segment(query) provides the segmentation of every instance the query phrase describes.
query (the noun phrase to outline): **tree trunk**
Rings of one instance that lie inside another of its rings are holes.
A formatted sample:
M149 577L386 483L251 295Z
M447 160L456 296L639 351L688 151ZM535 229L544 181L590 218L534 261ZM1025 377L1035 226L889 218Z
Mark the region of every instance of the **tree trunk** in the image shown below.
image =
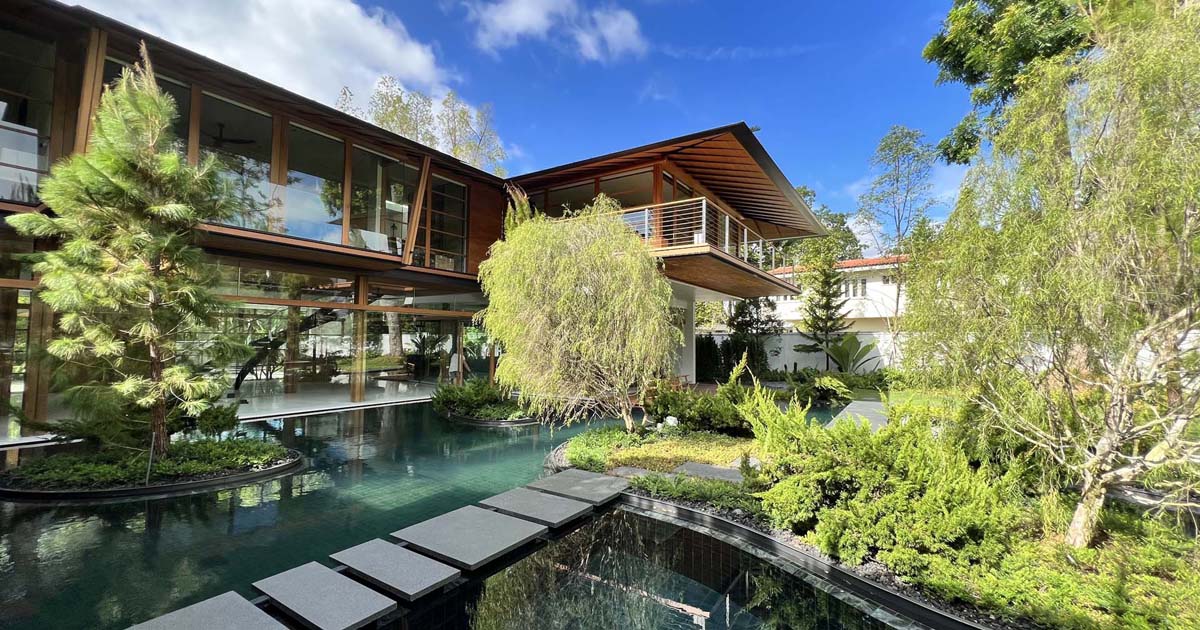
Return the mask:
M153 436L153 457L157 458L167 454L170 442L167 421L166 401L160 395L153 405L150 410L150 426ZM150 381L156 384L162 383L163 367L157 344L150 344L149 349L150 360L149 377Z
M1085 479L1082 494L1067 532L1066 543L1070 546L1076 548L1085 548L1090 545L1094 537L1097 524L1105 501L1107 489L1106 485L1089 478Z

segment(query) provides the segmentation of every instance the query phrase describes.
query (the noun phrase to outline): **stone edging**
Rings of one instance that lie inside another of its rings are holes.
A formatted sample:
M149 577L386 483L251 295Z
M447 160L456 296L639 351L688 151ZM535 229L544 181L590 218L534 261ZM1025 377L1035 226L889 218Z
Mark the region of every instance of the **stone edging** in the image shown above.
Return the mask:
M510 428L532 426L540 424L539 420L532 418L523 418L516 420L506 421L484 420L470 417L458 414L452 413L446 416L455 422L471 426L489 428Z
M289 460L264 469L236 473L225 476L146 486L95 489L91 490L31 490L0 487L0 500L30 502L71 503L111 502L119 500L161 498L194 494L225 486L235 486L244 483L297 472L305 467L304 457L297 451L288 449Z
M899 592L846 570L773 537L721 517L666 501L637 495L626 491L619 497L622 504L662 514L703 526L720 533L741 540L754 547L790 562L859 597L883 607L894 613L931 628L955 630L986 630L985 627L917 601Z

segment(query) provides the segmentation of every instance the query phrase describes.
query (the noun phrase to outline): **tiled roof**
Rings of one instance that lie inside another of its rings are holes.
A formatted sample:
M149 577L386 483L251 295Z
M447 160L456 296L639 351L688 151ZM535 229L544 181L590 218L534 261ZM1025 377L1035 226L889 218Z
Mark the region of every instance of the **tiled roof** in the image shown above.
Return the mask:
M888 256L869 258L852 259L839 262L835 264L835 268L840 269L850 269L870 267L890 265L907 262L909 256L903 255L897 256ZM768 272L773 275L783 275L792 274L798 271L803 272L805 268L794 266L786 266L773 269Z

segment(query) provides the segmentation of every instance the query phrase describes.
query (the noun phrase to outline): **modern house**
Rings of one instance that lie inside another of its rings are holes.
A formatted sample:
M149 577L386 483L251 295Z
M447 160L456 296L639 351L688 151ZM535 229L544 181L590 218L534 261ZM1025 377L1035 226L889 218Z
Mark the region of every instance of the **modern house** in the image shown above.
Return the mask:
M19 212L54 212L37 199L37 184L55 161L86 148L91 120L104 86L135 58L139 43L145 40L163 88L174 97L180 114L174 127L181 151L192 161L217 155L244 203L244 213L230 224L202 226L202 241L232 305L222 325L239 332L256 351L247 362L230 367L245 419L386 404L427 397L437 382L448 378L452 354L481 376L492 372L496 357L470 319L484 304L475 272L501 233L506 183L519 184L546 213L579 206L603 192L623 203L625 220L661 255L688 342L677 360L680 375L694 374L693 302L796 294L788 278L770 274L771 240L824 234L824 229L744 122L596 157L506 180L332 108L297 95L91 11L42 0L8 0L0 14L0 217ZM25 239L0 223L0 398L33 419L52 419L60 413L49 363L35 351L53 335L54 315L37 298L38 279L12 255L52 248L55 244ZM12 414L0 407L0 439L21 434Z

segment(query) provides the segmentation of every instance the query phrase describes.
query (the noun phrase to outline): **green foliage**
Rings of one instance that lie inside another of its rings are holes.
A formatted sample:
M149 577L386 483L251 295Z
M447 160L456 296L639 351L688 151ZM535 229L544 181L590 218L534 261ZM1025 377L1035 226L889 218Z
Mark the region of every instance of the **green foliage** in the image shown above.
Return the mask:
M936 156L933 148L926 143L923 132L895 124L881 140L870 162L875 175L866 192L858 197L857 222L868 229L877 251L895 255L905 253L904 245L915 227L937 201L932 195L933 185L931 175ZM897 278L903 284L904 264L896 267Z
M798 352L823 352L826 356L826 369L829 369L830 356L827 351L844 333L851 325L845 318L843 312L847 299L843 294L843 278L834 266L832 257L814 261L804 276L805 300L802 320L797 328L800 334L809 339L811 343L794 345L794 350Z
M697 376L697 382L707 383L714 382L725 374L723 370L720 348L713 335L697 335L695 353Z
M783 333L785 327L775 314L776 308L775 302L768 298L750 298L737 301L734 306L727 322L731 333L728 339L728 345L723 352L726 364L730 366L734 365L738 357L745 355L748 361L748 368L753 374L769 369L768 351L765 346L768 340Z
M781 243L784 259L795 265L802 267L811 267L822 261L830 260L837 261L860 258L864 255L862 245L850 224L851 216L833 210L824 204L815 207L815 191L805 186L797 186L796 191L813 209L814 213L827 230L827 235L820 238L791 239Z
M61 454L33 460L11 470L0 473L0 484L8 487L47 490L90 489L143 485L146 478L148 454L114 449L106 449L97 453L82 455ZM287 458L287 450L278 444L242 439L219 441L206 440L175 443L166 457L154 459L150 477L151 484L163 484L199 476L207 476L263 468Z
M754 387L738 405L738 410L751 426L758 452L773 458L786 456L790 451L792 442L799 435L811 429L807 414L809 408L794 400L782 410L777 402L774 392L762 386L756 380Z
M681 429L688 431L706 431L739 432L744 426L734 404L724 396L707 393L690 389L665 389L657 393L645 408L647 415L659 422L671 415L679 420Z
M838 375L822 374L810 379L800 380L789 378L789 393L792 400L800 401L811 407L824 407L845 406L852 398L852 392Z
M508 389L489 382L486 378L474 377L466 380L462 385L447 383L441 383L432 396L432 407L439 413L445 415L456 415L474 419L500 421L520 418L524 415L521 406L513 400Z
M227 405L215 405L206 409L196 417L196 428L203 435L214 438L225 432L233 431L238 425L238 407L235 403Z
M646 492L652 496L683 501L702 502L719 509L730 510L741 510L752 515L760 514L761 509L758 499L744 489L742 485L722 480L696 478L684 476L668 476L657 474L651 474L631 479L631 486Z
M838 366L843 373L854 374L864 369L870 359L869 354L876 347L874 341L863 345L857 335L852 334L843 336L826 346L826 351L828 355Z
M994 126L1003 107L1019 90L1024 76L1035 62L1074 52L1090 45L1088 18L1080 8L1086 5L1070 0L1011 0L980 2L976 0L956 0L938 32L924 48L924 58L939 66L938 83L961 82L971 89L971 98L975 108L937 147L947 162L966 164L973 158L988 127Z
M7 220L21 235L59 241L58 249L38 255L34 269L40 276L39 298L56 312L59 331L47 348L76 386L66 395L75 419L61 426L61 434L144 448L152 431L158 451L165 451L181 416L197 416L213 405L227 386L225 371L208 369L209 365L223 366L247 352L235 337L214 333L219 313L228 306L213 293L218 280L195 242L195 228L205 222L227 222L238 210L215 157L193 167L180 152L171 131L177 109L172 97L159 89L145 55L142 63L127 71L103 93L87 149L56 164L42 183L40 196L56 214L23 213Z
M682 335L672 322L670 308L671 288L644 240L620 218L618 203L602 195L579 214L557 220L538 214L520 224L492 246L490 257L480 265L479 277L489 305L477 316L490 336L506 350L495 375L500 384L519 390L522 403L538 416L557 416L569 421L594 415L623 418L629 431L634 429L629 391L640 391L672 370L672 356L682 343Z
M650 434L639 444L622 446L614 450L608 455L607 464L609 468L621 466L633 466L661 472L669 472L685 462L696 462L719 466L729 466L755 450L750 439L705 432L693 432L674 435L666 434Z
M1002 130L992 137L994 151L973 168L928 262L915 266L909 282L905 356L916 367L972 394L984 422L1016 434L1066 467L1085 487L1068 539L1080 548L1092 540L1106 489L1124 484L1153 484L1183 500L1182 490L1200 478L1200 443L1183 437L1200 421L1200 390L1183 384L1200 379L1200 358L1193 340L1200 331L1200 313L1195 308L1200 282L1195 253L1200 252L1200 224L1194 218L1200 193L1200 10L1175 3L1100 3L1107 6L1142 4L1135 21L1089 22L1090 35L1104 42L1103 53L1080 55L1071 50L1021 68L1015 99L1004 108Z

